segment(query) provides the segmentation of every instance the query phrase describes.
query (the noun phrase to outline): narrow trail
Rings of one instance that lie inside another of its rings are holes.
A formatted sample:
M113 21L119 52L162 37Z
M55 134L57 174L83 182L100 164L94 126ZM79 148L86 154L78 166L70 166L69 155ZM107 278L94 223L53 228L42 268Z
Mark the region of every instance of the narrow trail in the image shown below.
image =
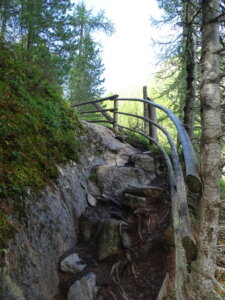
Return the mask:
M77 299L82 300L96 299L100 300L107 299L123 299L127 300L138 299L156 300L163 281L167 273L173 273L174 264L173 243L172 239L170 199L168 181L164 167L158 154L149 151L144 153L137 149L136 154L130 155L127 161L119 165L106 164L94 167L91 176L93 183L101 190L99 195L88 195L87 199L89 206L79 218L79 235L76 247L61 257L58 270L60 279L59 292L55 300ZM75 273L69 269L73 263L67 261L75 253L79 258L76 264L83 266L82 271ZM67 265L67 271L62 271L62 264Z

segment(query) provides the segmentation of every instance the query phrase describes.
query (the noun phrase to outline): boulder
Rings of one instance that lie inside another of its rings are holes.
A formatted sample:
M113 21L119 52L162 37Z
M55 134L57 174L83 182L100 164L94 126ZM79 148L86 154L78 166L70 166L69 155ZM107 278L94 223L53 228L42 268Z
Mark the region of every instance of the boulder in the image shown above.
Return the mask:
M109 166L103 165L105 166L99 166L95 169L97 177L98 184L101 190L105 195L109 195L115 197L120 197L123 193L126 188L130 185L142 186L145 185L150 184L150 177L148 173L141 169L131 167L127 167Z
M98 248L97 252L98 260L102 260L109 256L117 254L120 248L121 244L121 240L119 232L119 228L121 221L120 221L113 219L107 219L103 225L100 235L98 243Z
M86 128L87 128L91 131L91 135L94 137L95 143L101 147L103 153L102 157L105 159L105 163L109 165L114 166L112 165L122 166L128 162L131 155L136 155L139 151L130 145L130 144L119 141L121 140L116 139L116 136L114 132L108 128L98 124L90 123L83 122Z
M137 154L131 157L131 162L134 163L135 167L137 167L146 170L146 171L155 172L155 167L154 158L149 156L150 155L144 154Z
M86 266L85 264L82 264L81 260L78 255L79 254L73 253L62 260L60 265L60 269L64 272L68 272L77 273L83 271Z
M98 291L96 284L96 275L92 272L91 272L87 274L79 280L77 281L70 287L68 295L68 300L92 300L96 299L97 289Z

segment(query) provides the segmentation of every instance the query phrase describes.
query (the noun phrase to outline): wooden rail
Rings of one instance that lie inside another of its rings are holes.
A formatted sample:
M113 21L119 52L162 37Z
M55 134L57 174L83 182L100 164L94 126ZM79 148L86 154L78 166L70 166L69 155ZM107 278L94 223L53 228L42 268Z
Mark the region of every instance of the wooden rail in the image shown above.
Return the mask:
M176 127L178 134L183 150L184 159L185 165L185 180L188 187L192 192L201 193L202 185L200 177L198 173L197 162L195 152L192 144L189 137L183 124L174 114L171 110L148 99L132 98L118 98L118 95L112 95L114 96L107 97L100 99L81 103L72 105L75 108L89 104L97 105L95 104L109 100L114 101L114 108L107 111L113 111L113 119L109 114L105 115L106 110L102 109L98 109L93 112L101 112L107 120L98 120L94 122L100 122L109 123L113 124L114 131L118 131L119 126L118 121L118 114L122 114L118 110L118 101L132 101L141 102L148 105L150 107L154 107L164 111L167 115L173 122ZM156 124L150 123L153 121L148 117L144 117L145 122L153 124L156 129ZM155 134L154 135L148 134L148 136L157 141ZM136 115L132 115L133 117L138 118L143 118L142 116ZM88 111L84 112L80 112L81 114L88 113ZM89 111L90 113L93 111Z
M149 141L157 146L161 151L167 165L170 180L171 198L171 202L173 219L174 235L176 250L176 270L179 270L180 278L176 279L180 282L180 286L182 286L186 279L185 274L187 263L195 257L197 251L195 239L192 234L187 198L187 194L186 187L196 193L201 194L202 186L201 180L198 172L196 156L193 146L182 122L176 117L172 111L165 107L150 100L147 96L146 90L144 89L144 99L134 98L121 98L117 95L110 96L105 98L73 105L75 107L83 106L83 105L100 103L106 100L114 101L114 108L107 110L113 112L113 119L110 115L106 116L106 120L98 120L92 122L100 122L111 123L115 132L119 132L119 129L124 129L132 131L146 137ZM176 146L171 136L167 130L157 123L156 118L155 109L159 109L166 113L168 117L172 120L176 128L180 142L182 146L185 166L185 176L184 176ZM144 107L143 116L119 111L119 101L131 101L142 102ZM124 115L144 120L144 131L140 131L130 128L124 126L118 122L118 115ZM163 132L167 139L171 149L171 153L172 161L158 141L157 134L157 129ZM106 112L105 108L94 111L95 112ZM93 112L92 110L88 112L81 112L81 114Z

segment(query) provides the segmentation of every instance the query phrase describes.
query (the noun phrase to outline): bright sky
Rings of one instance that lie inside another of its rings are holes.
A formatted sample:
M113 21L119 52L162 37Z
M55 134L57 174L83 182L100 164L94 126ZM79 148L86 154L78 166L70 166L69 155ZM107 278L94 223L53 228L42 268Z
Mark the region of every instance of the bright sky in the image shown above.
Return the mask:
M105 66L105 71L104 76L106 80L105 82L106 92L111 92L115 93L133 86L141 85L139 86L147 85L147 81L155 69L154 63L156 62L151 44L151 38L157 38L159 33L155 29L151 27L150 20L151 15L159 19L160 12L157 6L156 0L90 0L84 0L85 3L88 9L92 8L96 11L105 10L105 14L115 25L116 32L112 37L101 36L101 42L103 46L103 54L102 59Z

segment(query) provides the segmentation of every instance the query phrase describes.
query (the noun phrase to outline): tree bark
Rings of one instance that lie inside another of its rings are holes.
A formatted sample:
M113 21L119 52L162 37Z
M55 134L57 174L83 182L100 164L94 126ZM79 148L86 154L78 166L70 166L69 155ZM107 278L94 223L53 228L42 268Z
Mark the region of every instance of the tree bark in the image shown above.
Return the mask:
M1 14L0 19L1 17L1 22L0 39L2 41L4 41L5 37L5 35L7 23L9 16L9 4L8 2L3 0L3 1L0 2L0 6Z
M198 254L196 262L192 265L191 284L191 290L193 299L209 300L213 299L213 292L214 286L212 278L215 276L216 252L216 247L218 232L218 217L219 213L218 208L215 203L220 200L220 184L221 172L220 168L221 156L221 147L220 143L221 131L220 96L220 83L219 64L220 58L218 52L220 47L219 42L219 25L217 17L219 14L219 0L202 0L202 56L201 60L202 70L201 95L201 119L202 125L201 148L201 171L203 186L202 196L200 202L198 221Z
M195 98L196 96L196 39L195 32L194 17L196 14L196 0L188 0L190 1L183 0L184 20L183 34L184 42L185 67L186 69L186 93L184 101L184 125L191 140L193 139L194 121Z

